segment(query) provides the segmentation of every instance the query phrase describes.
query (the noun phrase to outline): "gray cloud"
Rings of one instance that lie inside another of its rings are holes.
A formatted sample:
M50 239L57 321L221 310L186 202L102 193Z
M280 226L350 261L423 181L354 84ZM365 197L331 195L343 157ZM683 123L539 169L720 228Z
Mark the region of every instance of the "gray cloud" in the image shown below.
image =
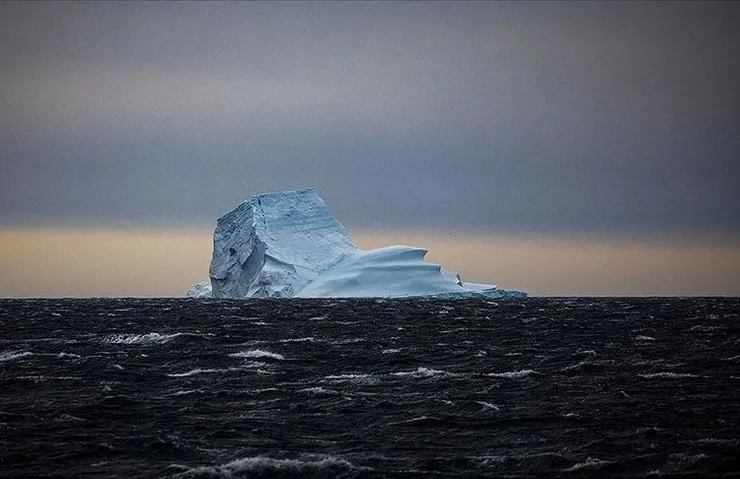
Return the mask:
M209 223L251 193L313 185L348 225L549 232L740 233L738 103L736 50L740 9L733 3L469 3L149 2L91 3L0 3L0 134L0 223L9 224Z

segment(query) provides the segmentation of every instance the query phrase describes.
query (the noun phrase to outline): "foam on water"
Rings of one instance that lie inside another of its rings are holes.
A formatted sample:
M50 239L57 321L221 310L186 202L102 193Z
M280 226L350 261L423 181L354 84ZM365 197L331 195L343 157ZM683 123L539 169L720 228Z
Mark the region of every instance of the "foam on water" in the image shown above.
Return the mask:
M217 466L205 466L193 468L179 475L183 477L231 477L235 475L248 477L252 474L264 476L274 473L297 475L309 475L319 477L330 477L353 471L357 472L368 468L358 468L345 459L329 456L313 459L276 459L265 456L257 456L239 459ZM176 468L183 467L178 465L171 465Z
M694 374L686 373L661 372L660 372L656 373L640 374L637 376L648 379L655 378L681 379L682 378L698 378L699 376Z
M333 382L349 382L367 384L377 382L378 378L371 374L342 374L338 375L329 375L324 377L322 381Z
M81 358L81 356L76 354L63 352L61 352L56 355L57 358L70 358L77 359Z
M200 393L204 392L200 389L192 389L190 390L179 390L169 394L166 396L183 396L193 394Z
M588 457L585 461L576 464L568 468L562 470L562 472L574 472L586 470L590 470L599 469L602 467L612 463L609 461L601 460L597 458Z
M565 372L568 371L578 370L583 368L589 365L593 364L593 363L586 361L581 361L579 363L561 368L561 371Z
M283 360L286 358L279 354L268 351L257 349L245 351L229 354L230 357L239 358L267 358L279 360Z
M262 368L270 366L268 364L264 362L254 361L248 361L241 364L239 365L243 368L249 369L254 368Z
M215 368L203 369L198 368L182 373L175 373L167 374L167 376L172 377L187 377L196 375L201 374L214 373L229 372L241 370L240 368Z
M104 340L105 343L114 344L133 344L150 345L167 343L178 337L185 335L185 333L163 334L152 332L145 334L118 334L107 336Z
M487 376L491 377L502 378L506 378L517 379L529 376L534 374L535 375L540 374L535 371L530 369L524 369L526 370L511 371L499 373L488 373Z
M27 351L5 351L0 353L0 362L10 361L34 355L34 353Z
M390 373L395 376L408 376L416 378L427 378L437 376L450 377L455 376L459 376L459 374L451 373L446 371L423 367L418 367L415 371L399 372Z
M307 393L317 395L339 395L338 391L321 387L312 387L310 388L305 388L298 390L298 392Z
M494 404L482 401L474 401L479 405L483 406L484 410L491 409L496 411L500 411L500 407Z

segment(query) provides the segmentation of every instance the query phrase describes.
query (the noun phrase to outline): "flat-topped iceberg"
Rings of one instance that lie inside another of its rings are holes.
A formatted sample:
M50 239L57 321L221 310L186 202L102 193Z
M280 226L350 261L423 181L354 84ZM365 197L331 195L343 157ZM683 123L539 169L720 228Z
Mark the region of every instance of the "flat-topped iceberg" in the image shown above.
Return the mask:
M253 196L219 219L214 234L214 246L210 269L210 292L207 283L200 283L188 292L187 296L225 298L402 297L437 296L442 297L522 297L524 292L498 290L494 285L463 283L458 275L447 272L438 265L423 261L427 250L408 246L391 246L367 251L357 248L351 240L347 230L329 211L323 200L311 189L261 194Z

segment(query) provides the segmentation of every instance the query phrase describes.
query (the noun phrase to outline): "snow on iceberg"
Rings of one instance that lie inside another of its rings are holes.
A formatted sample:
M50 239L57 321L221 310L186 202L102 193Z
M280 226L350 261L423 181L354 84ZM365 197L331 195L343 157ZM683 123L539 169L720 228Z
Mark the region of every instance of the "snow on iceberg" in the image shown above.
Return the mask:
M261 194L253 196L219 219L214 234L214 250L209 272L211 288L210 293L206 284L200 283L187 293L192 297L240 298L339 297L411 297L424 296L447 297L523 297L526 293L500 290L493 285L462 283L459 276L445 271L441 266L424 261L425 249L406 246L392 246L367 251L358 249L350 239L348 231L329 211L323 200L311 189Z

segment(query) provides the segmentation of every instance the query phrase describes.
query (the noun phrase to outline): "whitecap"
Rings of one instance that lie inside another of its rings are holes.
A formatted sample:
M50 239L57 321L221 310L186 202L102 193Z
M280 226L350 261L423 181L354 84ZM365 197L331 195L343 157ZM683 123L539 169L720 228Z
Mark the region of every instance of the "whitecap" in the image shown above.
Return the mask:
M404 424L414 423L424 421L439 421L439 418L433 416L429 416L423 415L424 416L415 417L407 420L392 422L388 423L387 426L399 425Z
M496 411L500 411L500 407L494 404L482 401L474 401L479 405L483 406L484 410L491 409Z
M419 367L415 371L401 372L390 373L395 376L409 376L417 378L427 378L435 376L444 376L448 377L453 376L458 376L458 374L452 373L447 372L447 371L431 369L432 368Z
M526 370L511 371L500 373L489 373L486 375L490 377L503 378L507 378L516 379L526 377L535 374L541 374L531 369L524 369Z
M693 374L687 373L660 372L656 373L640 374L637 376L648 379L655 378L668 378L672 379L689 378L698 378L699 376Z
M367 341L366 338L350 338L352 339L348 339L336 341L332 341L331 344L336 345L351 344L356 343L363 342Z
M265 456L256 456L235 460L219 466L202 466L188 470L180 475L186 476L205 477L231 477L235 475L248 475L252 473L258 475L267 475L271 472L278 472L291 475L313 475L330 476L335 475L341 470L358 470L369 469L355 466L345 459L329 456L312 459L276 459ZM185 467L173 463L170 468L178 468Z
M57 358L72 358L76 359L81 358L81 356L76 354L63 352L61 352L56 355Z
M235 368L231 368L217 369L204 369L198 368L182 373L171 373L166 376L173 377L187 377L200 374L215 373L229 372L238 371L242 371L242 368Z
M187 377L192 376L198 374L211 373L218 372L226 370L221 369L203 369L197 368L183 373L175 373L167 374L167 376L172 377Z
M268 366L268 364L263 362L255 361L247 361L247 362L240 364L240 367L248 369L257 368L263 368Z
M641 335L639 335L635 337L636 342L637 341L655 341L655 338L653 337Z
M197 393L201 393L204 392L200 389L193 389L191 390L179 390L172 393L165 395L168 396L181 396L193 394Z
M33 375L27 375L25 376L19 376L16 378L21 379L32 380L36 382L44 382L47 380L80 380L83 378L79 376L55 376Z
M303 338L291 338L285 339L278 341L281 343L302 342L314 342L314 338L312 337L305 337Z
M577 364L568 366L561 368L561 372L571 371L580 369L592 363L590 363L586 361L582 361L578 363Z
M597 355L596 351L594 350L584 350L576 353L574 354L579 355L590 355L592 356Z
M388 348L390 349L385 349L381 350L381 354L393 354L397 353L401 351L402 350L398 349Z
M34 355L34 352L24 351L6 351L1 353L0 354L0 362L4 362L19 359L25 357Z
M605 465L613 463L610 461L606 461L595 458L589 457L584 461L576 464L568 468L562 470L562 472L575 472L583 470L599 469Z
M696 325L690 328L689 327L689 331L694 331L709 332L717 330L722 330L727 329L723 326L718 326L700 325Z
M308 393L312 394L321 395L338 395L339 393L338 391L330 389L326 389L322 387L312 387L310 388L306 388L298 390L298 392Z
M324 377L322 381L335 382L346 382L365 383L369 383L376 382L376 378L371 374L341 374L339 375L329 375Z
M54 422L84 422L87 420L75 416L64 413L61 414L54 419Z
M269 358L278 360L282 360L286 359L282 355L275 353L258 349L253 350L245 351L229 354L230 357L239 358Z
M105 343L114 344L139 344L144 345L163 344L169 342L178 337L187 334L185 333L163 334L153 332L145 334L118 334L107 336L104 340Z

